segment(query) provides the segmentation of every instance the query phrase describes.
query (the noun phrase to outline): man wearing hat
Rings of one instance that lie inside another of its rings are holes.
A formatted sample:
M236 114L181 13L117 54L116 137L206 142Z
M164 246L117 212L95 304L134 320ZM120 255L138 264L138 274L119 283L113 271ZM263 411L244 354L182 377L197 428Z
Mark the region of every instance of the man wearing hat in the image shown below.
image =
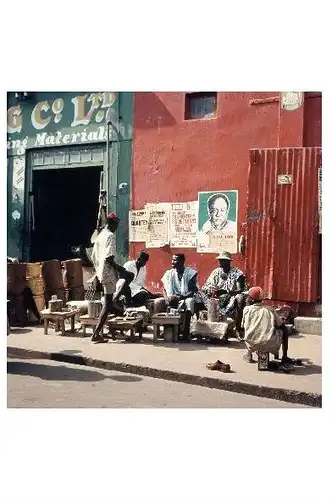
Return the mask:
M202 288L202 294L205 305L210 297L214 297L219 298L220 306L220 313L234 318L238 335L242 338L242 316L245 305L245 292L247 289L247 283L243 272L239 269L231 265L232 255L226 251L222 251L216 258L219 262L219 267L214 269L206 281Z
M96 239L92 252L91 258L93 262L96 274L103 287L105 298L99 320L91 340L97 343L108 342L101 333L103 327L106 321L108 314L113 311L113 305L116 298L113 295L116 290L116 284L118 280L118 271L122 267L115 263L116 247L115 233L118 227L120 221L118 217L115 213L110 213L107 217L105 228L99 234Z
M244 308L242 324L245 333L244 338L248 351L248 353L244 356L244 360L250 363L253 362L252 353L256 351L272 353L278 358L280 348L282 345L282 351L281 368L285 371L291 371L293 363L297 361L287 357L288 351L288 333L287 329L278 315L274 308L263 304L263 300L265 295L263 291L260 287L256 286L249 289L248 294L248 305Z

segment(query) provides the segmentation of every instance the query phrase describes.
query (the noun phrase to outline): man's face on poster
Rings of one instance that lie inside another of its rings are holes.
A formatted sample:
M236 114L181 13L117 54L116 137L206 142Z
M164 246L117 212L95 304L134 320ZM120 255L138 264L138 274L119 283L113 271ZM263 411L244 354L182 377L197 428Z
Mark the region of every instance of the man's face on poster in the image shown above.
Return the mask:
M220 230L224 227L227 221L229 209L227 203L225 199L221 197L216 198L210 206L210 212L209 210L210 218L212 224L215 229Z

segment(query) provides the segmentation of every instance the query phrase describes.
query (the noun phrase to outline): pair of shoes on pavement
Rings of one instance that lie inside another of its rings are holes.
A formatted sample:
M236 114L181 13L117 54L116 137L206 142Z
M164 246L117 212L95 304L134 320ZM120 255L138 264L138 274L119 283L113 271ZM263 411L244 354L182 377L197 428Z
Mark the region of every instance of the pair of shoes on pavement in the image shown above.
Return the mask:
M224 363L219 360L218 360L214 363L209 363L205 366L210 370L217 371L221 371L225 373L229 373L231 370L231 368L229 364Z

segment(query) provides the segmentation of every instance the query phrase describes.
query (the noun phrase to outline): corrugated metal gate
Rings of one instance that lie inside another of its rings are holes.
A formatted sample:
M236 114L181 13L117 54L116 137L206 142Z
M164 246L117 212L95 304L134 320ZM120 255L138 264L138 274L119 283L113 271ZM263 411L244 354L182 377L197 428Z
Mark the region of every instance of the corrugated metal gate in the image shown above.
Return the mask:
M270 299L299 302L316 302L318 294L318 170L321 166L321 147L303 148L261 149L250 150L250 160L248 186L246 232L246 272L250 285L260 285L267 293Z

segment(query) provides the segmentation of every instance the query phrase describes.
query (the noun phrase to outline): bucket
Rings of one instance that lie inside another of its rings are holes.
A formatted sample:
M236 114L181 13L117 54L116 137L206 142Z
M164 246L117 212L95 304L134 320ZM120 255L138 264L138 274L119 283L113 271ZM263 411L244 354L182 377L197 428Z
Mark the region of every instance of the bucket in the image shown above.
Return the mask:
M88 316L91 318L98 318L102 309L102 305L101 301L89 301L88 304Z

